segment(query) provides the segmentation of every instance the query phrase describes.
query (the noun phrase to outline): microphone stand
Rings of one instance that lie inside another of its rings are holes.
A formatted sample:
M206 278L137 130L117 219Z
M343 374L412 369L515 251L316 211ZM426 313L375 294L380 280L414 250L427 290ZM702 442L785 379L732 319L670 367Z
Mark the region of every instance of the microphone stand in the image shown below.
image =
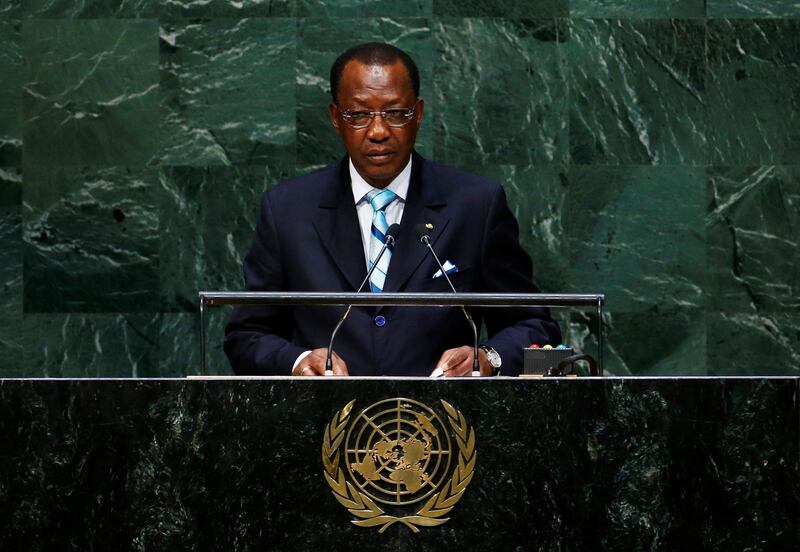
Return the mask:
M478 353L478 338L477 327L473 319L464 306L460 307L472 329L474 338L473 355L473 372L477 372L480 373L480 369ZM457 294L457 292L437 255L431 245L429 236L427 234L423 234L420 238L420 240L429 250L433 256L443 275L447 281L454 294Z
M393 232L389 229L386 234L385 240L374 262L368 271L367 275L361 283L356 293L360 293L364 286L371 276L378 264L385 251L391 246L393 247L396 242L394 235L399 231L399 225L396 224L392 227L397 227ZM352 304L349 304L332 332L329 342L329 346L327 350L326 365L326 371L332 371L332 361L333 345L335 337L352 308Z

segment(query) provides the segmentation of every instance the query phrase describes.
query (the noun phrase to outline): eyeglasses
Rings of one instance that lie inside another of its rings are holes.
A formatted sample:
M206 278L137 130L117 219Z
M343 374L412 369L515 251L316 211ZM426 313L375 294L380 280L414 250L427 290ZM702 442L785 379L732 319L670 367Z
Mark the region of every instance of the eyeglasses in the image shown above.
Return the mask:
M415 108L395 108L381 111L371 111L353 110L339 111L342 117L352 128L361 129L368 127L376 115L380 115L387 124L392 127L400 127L404 126L411 121L415 114Z

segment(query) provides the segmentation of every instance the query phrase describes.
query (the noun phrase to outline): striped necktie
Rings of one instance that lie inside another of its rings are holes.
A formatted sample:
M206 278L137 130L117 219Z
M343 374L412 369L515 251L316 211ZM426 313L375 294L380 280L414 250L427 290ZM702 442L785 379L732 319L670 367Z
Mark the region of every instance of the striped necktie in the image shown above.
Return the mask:
M388 225L384 211L387 206L398 197L395 193L387 189L374 189L365 195L366 200L370 202L373 212L369 244L369 269L373 266L376 258L383 245ZM372 292L379 292L383 290L393 247L389 247L384 253L370 278L370 284Z

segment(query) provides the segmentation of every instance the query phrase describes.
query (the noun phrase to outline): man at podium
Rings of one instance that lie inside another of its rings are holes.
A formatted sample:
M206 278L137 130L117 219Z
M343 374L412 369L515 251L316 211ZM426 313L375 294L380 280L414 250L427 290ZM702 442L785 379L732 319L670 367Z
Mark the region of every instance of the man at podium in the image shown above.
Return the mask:
M331 122L347 153L338 163L280 184L263 193L255 237L242 265L247 291L298 291L357 292L370 267L376 266L364 288L376 292L446 292L452 290L434 259L415 234L424 230L457 292L537 293L532 277L532 262L518 242L518 227L501 186L482 177L424 159L413 149L426 106L419 94L420 80L416 63L402 50L384 43L367 43L350 48L338 57L329 72L332 100L328 108ZM460 308L386 307L355 307L337 335L333 363L334 375L447 376L471 375L473 366L473 333ZM226 328L224 347L235 373L243 375L325 375L328 339L342 312L341 308L237 306ZM516 375L521 371L523 346L560 342L560 331L546 308L478 308L471 312L478 326L485 322L488 336L479 353L480 375ZM399 224L395 245L378 257L390 225Z

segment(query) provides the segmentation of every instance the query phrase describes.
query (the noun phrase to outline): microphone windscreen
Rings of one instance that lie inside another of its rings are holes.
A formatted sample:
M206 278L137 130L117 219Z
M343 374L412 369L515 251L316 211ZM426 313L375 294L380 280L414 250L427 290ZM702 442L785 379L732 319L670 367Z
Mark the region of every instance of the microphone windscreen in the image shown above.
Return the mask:
M385 234L386 237L391 236L395 241L396 243L400 228L400 224L396 223L395 223L391 225L390 225L387 230Z
M428 237L428 231L424 223L420 223L414 226L414 231L416 236L419 240L424 242L423 238Z

